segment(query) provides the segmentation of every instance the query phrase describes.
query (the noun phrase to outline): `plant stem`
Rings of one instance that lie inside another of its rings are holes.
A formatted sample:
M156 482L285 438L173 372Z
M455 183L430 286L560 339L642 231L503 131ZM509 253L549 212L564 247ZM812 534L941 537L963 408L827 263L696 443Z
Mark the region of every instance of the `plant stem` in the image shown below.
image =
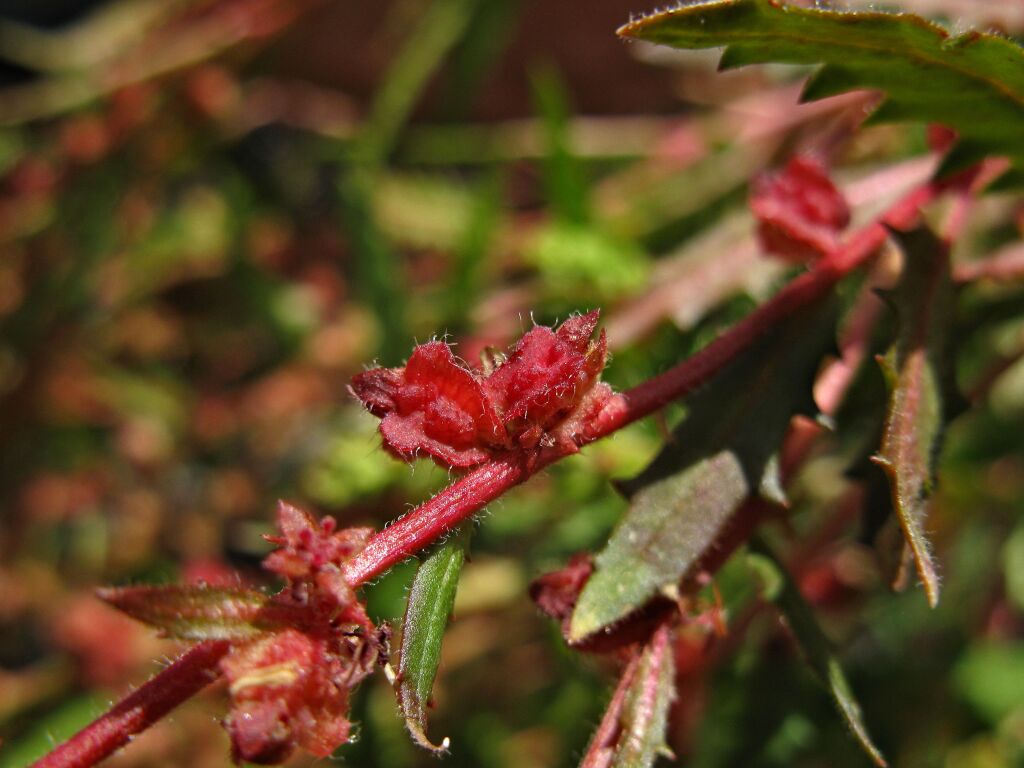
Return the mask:
M472 471L409 513L378 532L361 552L345 565L345 578L351 586L358 586L365 583L452 530L461 522L531 475L519 457L509 456L488 463Z
M94 765L130 741L132 737L156 722L219 677L218 663L231 647L227 641L206 641L193 646L172 664L158 673L99 718L31 766L31 768L85 768Z

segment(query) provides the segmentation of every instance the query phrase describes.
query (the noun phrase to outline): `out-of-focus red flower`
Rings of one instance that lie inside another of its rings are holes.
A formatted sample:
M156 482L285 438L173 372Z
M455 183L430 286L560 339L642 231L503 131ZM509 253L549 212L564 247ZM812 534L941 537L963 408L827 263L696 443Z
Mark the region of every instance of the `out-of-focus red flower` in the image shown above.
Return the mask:
M113 145L106 125L100 115L88 114L67 118L60 129L60 145L65 155L71 162L83 164L94 163L106 156Z
M939 153L945 152L951 148L958 138L958 134L952 129L940 124L934 123L928 125L926 134L926 138L929 148L933 151Z
M241 97L240 88L236 77L229 69L213 64L209 64L200 67L188 75L185 82L185 95L187 103L201 116L210 119L219 119L225 117L239 104Z
M850 212L845 199L829 178L826 166L818 159L805 155L793 156L781 172L762 175L754 181L750 198L750 207L758 222L758 236L762 247L765 251L797 263L818 258L836 249L839 243L838 234L849 224Z
M611 395L610 387L598 381L608 356L604 331L595 342L591 340L600 312L570 317L556 330L538 325L522 337L507 358L491 370L473 369L455 357L446 343L435 340L416 347L404 368L375 368L354 377L351 390L370 412L382 418L380 429L386 449L406 461L425 453L441 465L462 470L485 462L496 452L532 449L560 444L569 448L575 436L595 417Z

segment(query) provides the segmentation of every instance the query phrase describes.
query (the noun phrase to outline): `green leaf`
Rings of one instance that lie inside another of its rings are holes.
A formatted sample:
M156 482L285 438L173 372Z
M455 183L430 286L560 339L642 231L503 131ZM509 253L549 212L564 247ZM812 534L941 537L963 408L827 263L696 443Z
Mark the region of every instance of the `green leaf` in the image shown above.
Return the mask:
M163 636L177 639L198 640L224 639L235 640L251 637L277 625L268 613L269 597L261 592L238 588L221 588L198 586L167 585L106 588L98 590L98 597L137 620L160 629Z
M930 605L935 606L939 598L939 580L924 530L924 522L935 475L935 464L944 425L944 389L948 388L951 366L947 353L947 341L953 313L953 295L948 250L929 230L920 229L897 237L906 256L901 281L891 298L897 310L900 330L895 345L881 362L891 389L885 428L880 454L874 459L888 476L894 505Z
M665 741L668 711L675 696L675 672L673 656L673 636L668 626L662 625L653 635L638 657L634 656L624 671L620 683L596 732L579 768L650 768L659 755L673 756Z
M398 701L411 736L422 747L438 752L447 748L447 738L438 747L426 737L427 714L432 688L439 665L443 636L454 604L459 578L472 531L471 522L435 548L420 565L410 590L404 622L397 690Z
M1019 523L1006 541L1003 548L1002 554L1005 583L1005 591L1008 598L1018 610L1024 612L1024 523Z
M837 708L860 745L877 766L883 766L887 764L882 754L873 743L865 725L862 712L830 643L791 576L768 547L756 537L751 543L751 549L756 555L773 564L781 582L781 588L774 589L771 598L786 621L807 662L819 680L828 690Z
M971 646L957 664L952 675L954 687L959 693L984 720L995 725L1014 714L1024 712L1024 685L1020 685L1024 677L1024 648L1010 643L986 643Z
M722 68L767 62L823 65L805 86L804 99L810 100L858 89L880 89L888 96L871 119L876 122L895 120L938 122L956 129L965 142L990 154L1009 155L1017 166L1024 163L1024 50L1009 39L976 31L954 36L937 25L908 13L850 12L791 6L775 0L709 0L685 5L636 20L618 30L622 36L688 49L727 46L721 61Z
M570 146L568 124L570 109L565 89L556 73L548 69L542 69L535 72L531 78L535 103L541 116L548 150L544 157L544 174L545 190L553 210L559 219L567 223L583 225L590 219L587 183L580 162L573 156Z
M628 616L663 589L674 587L697 563L724 531L746 500L757 494L776 502L782 501L775 455L793 414L811 411L811 383L821 357L834 345L835 303L830 299L797 314L765 335L764 339L734 362L704 389L687 400L687 416L675 430L669 443L641 475L619 485L632 502L629 510L596 560L596 569L580 596L570 624L570 641L576 642Z

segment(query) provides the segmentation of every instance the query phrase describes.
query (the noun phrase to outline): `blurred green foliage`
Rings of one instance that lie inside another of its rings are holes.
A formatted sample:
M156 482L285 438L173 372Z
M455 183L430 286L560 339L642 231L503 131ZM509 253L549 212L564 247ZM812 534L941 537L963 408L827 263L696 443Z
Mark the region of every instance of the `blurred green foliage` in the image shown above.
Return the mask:
M276 498L284 497L350 524L383 525L449 482L448 472L423 462L412 468L383 454L371 419L345 391L349 377L374 361L399 365L417 340L444 334L471 363L487 345L505 346L530 326L600 305L614 355L605 379L623 390L694 352L775 289L789 269L758 254L744 203L749 177L826 134L842 181L874 191L854 201L859 212L877 202L878 175L921 151L920 132L886 127L854 132L848 124L861 103L797 107L795 73L755 69L717 78L702 58L637 59L644 51L616 46L617 60L581 41L609 38L635 3L569 3L573 25L542 3L406 0L354 10L339 2L171 2L154 18L143 3L119 3L135 33L110 52L87 36L95 61L33 72L10 63L0 102L0 322L0 766L20 766L86 720L178 649L103 607L90 593L97 585L227 578L270 587L259 567ZM975 408L951 425L929 524L943 575L943 600L932 612L917 589L891 595L871 523L838 515L850 451L861 458L867 447L825 445L794 482L792 515L769 534L784 560L812 540L798 582L838 649L876 741L894 766L961 768L1024 765L1024 422L1020 288L979 284L966 290L957 309L960 388L977 391ZM566 650L557 630L531 606L523 585L580 551L598 551L628 505L609 484L646 467L680 416L675 406L545 471L480 515L442 654L430 733L453 741L444 765L504 768L574 765L607 701L613 665ZM670 719L669 740L685 766L858 766L865 761L760 595L758 577L736 557L716 579L730 630L712 667L679 676L680 702ZM223 690L212 690L130 746L110 764L223 766ZM338 753L350 765L398 768L439 764L408 741L389 686L380 677L357 693L353 714L360 738ZM1020 239L1020 199L995 194L978 204L954 260L964 262ZM399 626L416 563L405 563L367 589L371 614ZM566 63L580 60L601 72L582 78ZM889 316L880 327L877 352L893 334ZM23 2L5 22L26 20ZM821 574L833 591L812 588Z

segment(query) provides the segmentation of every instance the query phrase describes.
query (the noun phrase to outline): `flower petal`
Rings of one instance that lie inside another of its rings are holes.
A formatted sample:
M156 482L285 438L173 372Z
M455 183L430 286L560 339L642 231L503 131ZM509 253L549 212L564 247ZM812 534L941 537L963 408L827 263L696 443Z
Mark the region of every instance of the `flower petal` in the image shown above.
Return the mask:
M395 410L396 406L395 400L402 383L402 369L375 368L353 376L350 388L351 393L372 413L377 416L382 416Z

